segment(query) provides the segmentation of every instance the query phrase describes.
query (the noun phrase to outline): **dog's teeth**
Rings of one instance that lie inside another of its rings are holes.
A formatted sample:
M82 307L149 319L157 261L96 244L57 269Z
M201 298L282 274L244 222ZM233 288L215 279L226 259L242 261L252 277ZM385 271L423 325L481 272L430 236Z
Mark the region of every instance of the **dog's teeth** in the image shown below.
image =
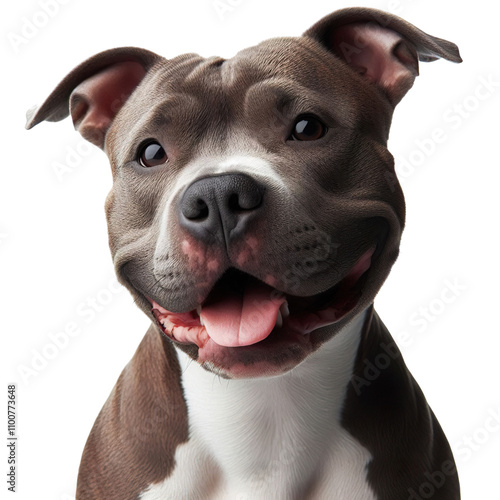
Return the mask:
M283 318L285 319L290 315L288 303L286 300L282 305L281 304L280 311L281 313Z
M283 324L283 319L281 311L278 311L277 317L276 320L276 326L279 328L281 328Z
M196 310L197 313L199 317L200 324L203 326L204 326L204 323L201 317L201 314L202 306L200 305L199 304Z

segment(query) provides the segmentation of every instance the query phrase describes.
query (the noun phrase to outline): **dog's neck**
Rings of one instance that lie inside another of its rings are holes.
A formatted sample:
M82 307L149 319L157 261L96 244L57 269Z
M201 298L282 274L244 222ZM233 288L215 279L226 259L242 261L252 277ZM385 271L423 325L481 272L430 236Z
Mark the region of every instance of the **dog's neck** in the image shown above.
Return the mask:
M189 412L190 438L197 441L220 467L225 477L244 482L249 475L273 475L269 480L275 482L277 475L293 476L282 478L291 481L298 477L312 476L320 463L336 444L342 448L349 439L340 424L343 403L353 367L366 314L365 310L336 335L292 371L278 377L237 380L225 380L207 371L178 350L182 373L182 381Z

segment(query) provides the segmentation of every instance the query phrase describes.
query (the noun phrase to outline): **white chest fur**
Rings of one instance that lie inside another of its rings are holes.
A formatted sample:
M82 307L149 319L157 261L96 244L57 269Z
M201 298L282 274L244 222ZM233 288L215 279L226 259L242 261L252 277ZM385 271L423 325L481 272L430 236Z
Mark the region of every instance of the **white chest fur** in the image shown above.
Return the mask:
M365 314L364 312L341 332L289 373L278 377L246 380L224 380L206 371L179 351L179 358L183 372L183 383L189 414L190 440L176 449L176 465L172 474L161 483L150 486L141 496L141 500L341 500L377 500L366 481L366 466L372 457L340 424L340 414L356 354Z

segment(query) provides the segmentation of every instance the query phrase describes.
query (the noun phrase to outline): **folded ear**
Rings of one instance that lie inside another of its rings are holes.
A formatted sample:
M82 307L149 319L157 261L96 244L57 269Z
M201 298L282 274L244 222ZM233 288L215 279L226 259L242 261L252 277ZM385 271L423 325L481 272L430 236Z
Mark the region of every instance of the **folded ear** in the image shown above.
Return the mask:
M99 53L85 61L68 74L49 96L41 106L35 109L28 111L26 128L29 129L43 121L59 121L71 114L75 127L84 138L103 149L107 132L115 116L152 66L162 58L152 52L140 48L124 47Z
M394 107L412 86L415 78L418 74L418 60L428 62L443 58L457 63L462 61L457 46L451 42L428 35L411 24L396 16L378 10L366 8L347 8L335 12L322 19L305 32L304 36L314 38L343 60L368 81L376 84L386 95Z

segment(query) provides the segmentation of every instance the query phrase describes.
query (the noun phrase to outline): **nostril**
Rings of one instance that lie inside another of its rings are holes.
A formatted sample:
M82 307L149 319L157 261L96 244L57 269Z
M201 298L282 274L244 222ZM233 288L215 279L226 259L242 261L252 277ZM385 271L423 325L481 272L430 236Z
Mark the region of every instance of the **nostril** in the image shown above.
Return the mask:
M239 197L237 193L234 193L229 196L227 204L230 211L235 212L236 212L240 211L243 207L240 206L240 202Z
M261 205L262 201L262 191L254 191L256 192L238 193L236 192L229 195L227 201L227 207L229 211L235 213L239 213L243 211L253 210L257 208Z
M257 208L262 204L263 196L263 190L258 186L256 186L251 189L244 191L239 194L231 195L236 198L235 205L237 204L237 209L242 210L253 210Z
M187 219L192 220L202 220L206 219L209 215L209 209L207 204L204 200L200 198L191 199L189 203L185 203L182 209L183 214Z

